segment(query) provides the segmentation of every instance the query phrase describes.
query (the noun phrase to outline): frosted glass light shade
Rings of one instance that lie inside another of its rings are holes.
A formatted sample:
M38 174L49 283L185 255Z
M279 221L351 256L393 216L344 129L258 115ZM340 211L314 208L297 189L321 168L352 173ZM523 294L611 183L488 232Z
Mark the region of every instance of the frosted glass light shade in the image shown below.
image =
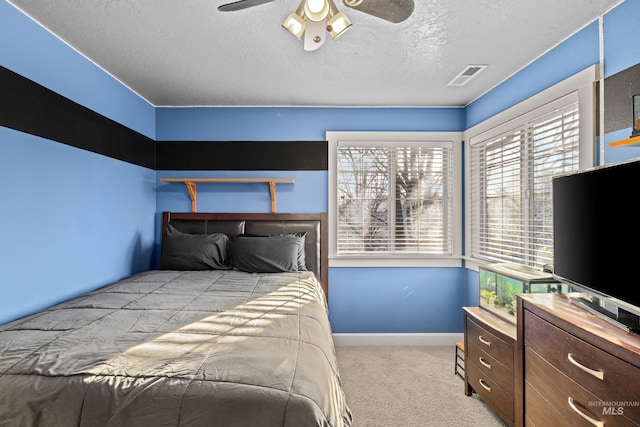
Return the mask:
M352 25L347 16L344 13L340 12L332 16L328 21L327 26L327 30L331 35L334 40L346 32Z
M300 39L304 32L306 24L304 19L295 13L291 13L286 19L282 25L287 31L298 39Z
M304 4L304 10L306 17L310 20L318 22L323 20L327 17L330 8L328 0L306 0Z

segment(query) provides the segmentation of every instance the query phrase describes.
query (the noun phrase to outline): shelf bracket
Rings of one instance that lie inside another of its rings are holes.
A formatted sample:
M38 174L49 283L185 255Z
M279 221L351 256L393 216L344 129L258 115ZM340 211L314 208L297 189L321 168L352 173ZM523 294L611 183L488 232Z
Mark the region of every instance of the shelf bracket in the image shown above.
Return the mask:
M192 212L197 212L197 198L196 183L195 183L191 181L184 181L184 183L187 188L192 204Z
M274 213L276 212L276 187L275 183L272 179L270 182L269 180L269 185L271 200L271 212Z

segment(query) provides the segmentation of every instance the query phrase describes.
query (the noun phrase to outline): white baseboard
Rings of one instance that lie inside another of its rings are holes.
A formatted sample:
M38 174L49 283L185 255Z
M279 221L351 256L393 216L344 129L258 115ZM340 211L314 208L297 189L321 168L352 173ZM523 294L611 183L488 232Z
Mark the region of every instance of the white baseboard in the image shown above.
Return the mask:
M454 346L456 342L463 341L464 337L464 333L332 333L334 346L430 346Z

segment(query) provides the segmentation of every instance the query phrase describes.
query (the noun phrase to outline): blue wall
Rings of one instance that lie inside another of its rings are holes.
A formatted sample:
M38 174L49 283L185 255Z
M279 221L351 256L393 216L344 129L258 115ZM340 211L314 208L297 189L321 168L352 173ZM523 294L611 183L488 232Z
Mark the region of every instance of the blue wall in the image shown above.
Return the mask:
M200 108L157 108L157 140L211 140L234 141L310 141L325 140L325 131L461 131L464 127L464 109L460 108L291 108L281 107L235 108L222 107Z
M464 304L464 268L331 268L329 274L329 303L332 327L335 333L443 333L460 332L459 324L462 318L461 308Z
M535 61L527 67L467 107L466 112L466 125L467 129L527 98L547 88L577 72L593 64L599 64L599 23L596 21L575 34ZM640 51L637 47L637 37L634 33L640 18L640 0L627 0L603 16L604 70L605 78L640 63ZM609 147L607 143L628 138L631 132L630 128L604 135L604 159L599 158L599 164L608 164L640 157L640 147ZM466 270L465 305L478 305L479 293L478 285L479 275L476 271ZM600 152L599 141L595 141L596 154Z
M291 176L297 181L293 187L278 186L278 212L315 212L327 210L327 171L236 171L232 172L153 171L0 127L0 198L3 204L0 220L13 228L0 239L0 293L0 323L155 264L152 253L158 242L159 215L163 210L185 211L191 207L185 187L179 184L159 184L159 178L167 176ZM462 131L599 61L598 22L591 24L464 109L412 108L154 108L5 2L0 2L0 64L147 136L160 141L200 140L293 141L325 140L325 131ZM424 268L330 268L330 318L335 332L462 332L461 306L478 304L477 273L464 269ZM628 0L604 17L605 72L609 75L640 62L640 51L631 45L635 40L635 23L640 21L640 0ZM236 211L269 212L268 193L259 186L199 185L198 193L199 211ZM637 157L636 149L617 149L604 157L608 160ZM621 139L616 135L605 135L606 140ZM98 224L93 230L87 222Z
M599 64L599 49L598 22L594 22L564 41L522 70L468 106L466 110L466 130L502 111L546 89L580 71L594 64Z
M165 211L182 212L191 210L191 200L185 185L181 183L163 183L158 181L163 178L189 178L212 177L218 178L239 177L248 178L261 177L294 178L295 184L276 184L276 204L277 212L298 213L306 213L327 212L328 194L327 171L206 171L157 171L156 226L156 246L154 267L159 264L161 213ZM245 184L225 183L215 184L197 184L197 211L202 212L271 212L271 201L268 183Z
M78 53L9 4L0 0L0 65L5 67L107 117L151 138L155 137L155 112L152 106Z
M626 0L603 17L603 39L605 55L604 68L604 76L608 77L639 63L640 63L640 49L638 49L638 38L636 33L638 25L640 21L640 1L636 0Z
M154 241L153 219L155 212L155 171L6 128L0 126L0 223L4 225L0 242L0 324L131 274L149 269ZM155 131L154 108L8 4L2 0L0 4L0 64L108 117L152 138Z
M301 141L325 140L325 132L333 130L424 131L463 131L464 109L458 108L272 108L158 108L157 140L297 140ZM461 269L432 269L426 268L402 269L399 283L397 269L363 268L352 269L329 268L329 296L330 318L334 332L444 332L461 331L463 284ZM277 212L327 212L328 172L289 171L267 172L236 171L232 172L192 172L158 171L158 177L208 176L213 177L241 177L270 176L295 178L295 184L290 187L281 184L277 191ZM198 185L198 211L219 211L270 212L270 200L265 188L228 184ZM158 187L157 202L158 212L165 210L189 210L191 201L183 184L165 184ZM427 309L428 301L438 301L439 312ZM379 305L387 306L384 321L380 318ZM159 236L159 216L156 229Z

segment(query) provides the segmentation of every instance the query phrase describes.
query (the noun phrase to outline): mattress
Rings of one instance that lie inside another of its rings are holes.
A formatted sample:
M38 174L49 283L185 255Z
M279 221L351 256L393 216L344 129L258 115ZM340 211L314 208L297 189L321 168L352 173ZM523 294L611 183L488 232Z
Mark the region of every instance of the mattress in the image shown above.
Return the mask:
M157 270L138 274L108 286L0 327L0 426L351 426L352 418L341 384L324 296L312 272L297 272L257 274L230 270L174 271Z

